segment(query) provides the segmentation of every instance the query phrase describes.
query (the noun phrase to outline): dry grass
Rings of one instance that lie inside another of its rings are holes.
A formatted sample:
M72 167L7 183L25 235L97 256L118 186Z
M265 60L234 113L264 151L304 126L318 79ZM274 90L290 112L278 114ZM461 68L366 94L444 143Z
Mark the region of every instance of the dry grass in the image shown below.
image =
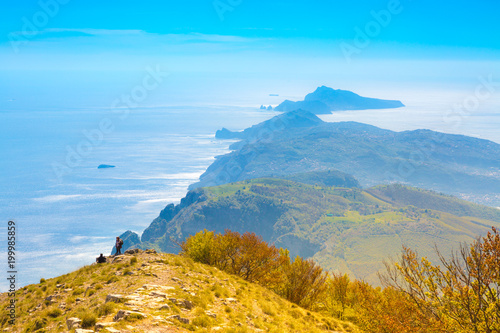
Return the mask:
M83 326L93 329L96 323L113 323L113 327L123 332L159 332L169 326L179 332L209 332L215 327L220 327L225 332L253 332L258 331L281 332L322 332L326 331L349 332L360 332L354 325L307 311L281 298L272 292L262 287L224 273L212 267L196 263L189 259L174 255L149 253L143 252L134 256L121 256L120 262L86 266L74 272L22 288L17 293L17 321L10 332L67 332L66 318L77 317L81 319ZM107 294L136 295L147 300L140 306L126 305L125 302L115 303L105 301ZM144 284L174 287L170 290L156 289L169 295L165 298L152 298L150 289L141 290ZM138 310L146 314L147 318L133 314L126 319L114 323L113 319L119 310ZM193 305L193 309L187 309L179 303L175 304L167 298L190 301ZM0 306L5 307L8 301L7 294L0 294ZM190 320L188 324L175 319L167 319L174 314ZM4 315L0 319L2 329L9 327ZM50 296L57 296L53 302L46 300ZM169 309L159 309L163 305L168 305Z

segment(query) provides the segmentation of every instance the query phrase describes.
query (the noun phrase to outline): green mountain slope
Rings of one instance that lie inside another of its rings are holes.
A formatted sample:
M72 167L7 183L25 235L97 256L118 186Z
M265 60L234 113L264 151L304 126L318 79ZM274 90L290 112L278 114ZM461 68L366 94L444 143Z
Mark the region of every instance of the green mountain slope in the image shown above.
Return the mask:
M292 174L316 171L337 170L353 175L365 187L396 182L455 195L468 200L493 206L500 206L500 145L490 141L465 136L440 133L427 130L396 132L360 123L350 122L329 123L314 121L316 116L306 111L299 110L277 116L252 128L257 130L239 132L243 140L231 146L234 151L219 157L190 189L224 184L253 178L270 177L284 178ZM303 128L297 125L301 119L304 123Z
M241 232L249 231L262 235L264 239L280 247L288 248L292 254L313 258L325 268L344 272L377 284L376 273L382 266L382 261L400 252L402 244L410 246L421 254L437 261L433 247L436 243L441 251L448 252L457 247L460 242L471 242L477 235L484 234L493 226L500 227L500 210L474 204L453 197L400 185L380 186L364 190L357 188L315 186L278 179L254 179L213 187L196 189L188 193L179 206L169 205L142 235L141 243L134 245L143 248L151 247L168 252L176 252L180 249L176 244L192 234L204 229L222 232L226 229Z

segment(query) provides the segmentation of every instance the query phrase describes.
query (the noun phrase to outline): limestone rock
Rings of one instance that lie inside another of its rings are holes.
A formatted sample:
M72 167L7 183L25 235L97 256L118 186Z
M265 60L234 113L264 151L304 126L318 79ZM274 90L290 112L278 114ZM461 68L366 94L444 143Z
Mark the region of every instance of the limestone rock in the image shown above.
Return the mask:
M191 301L187 300L183 300L179 302L180 306L181 306L189 310L191 310L194 306L194 305Z
M124 254L128 254L131 255L140 253L142 251L139 249L129 249L125 251Z
M79 328L81 327L81 322L83 321L78 318L72 317L66 320L66 324L68 328L68 330Z
M112 302L119 303L123 301L123 296L119 294L110 294L106 296L106 298L105 302Z
M104 329L108 332L115 333L119 333L122 332L114 328L111 327L107 327Z
M156 297L160 297L165 298L167 297L167 294L160 292L154 291L150 293L150 296Z
M102 322L97 322L95 325L96 330L101 330L105 328L107 328L113 325L114 325L114 323Z
M142 288L147 289L157 289L161 287L158 285L150 284L146 284L142 286Z
M114 321L118 321L122 319L126 319L128 317L133 314L136 315L138 315L143 318L145 318L148 316L145 314L140 312L124 310L119 310L117 314L115 315L113 319Z
M181 317L180 315L173 315L165 318L168 320L169 319L175 319L185 324L189 324L189 319Z
M215 318L218 316L216 314L209 311L206 311L205 314L210 317Z
M51 295L47 297L46 296L45 300L50 302L53 303L58 301L56 300L61 298L61 296L59 295Z

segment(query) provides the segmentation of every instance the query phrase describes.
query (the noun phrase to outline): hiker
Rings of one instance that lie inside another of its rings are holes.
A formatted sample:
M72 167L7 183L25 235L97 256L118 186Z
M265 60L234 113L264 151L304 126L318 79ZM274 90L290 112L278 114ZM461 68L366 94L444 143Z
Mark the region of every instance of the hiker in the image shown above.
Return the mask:
M116 246L116 251L115 255L119 255L122 254L121 251L121 249L123 245L123 240L118 237L116 237L116 241L115 248Z
M102 253L101 253L99 257L96 258L96 262L99 263L106 263L106 257L104 257Z

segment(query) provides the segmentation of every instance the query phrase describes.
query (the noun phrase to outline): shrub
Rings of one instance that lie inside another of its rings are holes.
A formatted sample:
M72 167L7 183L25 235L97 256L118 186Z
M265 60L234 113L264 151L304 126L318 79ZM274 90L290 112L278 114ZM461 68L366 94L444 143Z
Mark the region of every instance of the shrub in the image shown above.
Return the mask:
M134 322L138 320L143 319L143 316L141 314L137 313L131 313L130 315L126 317L126 320L130 322Z
M315 303L317 303L324 292L326 288L327 273L318 265L311 260L305 260L298 255L293 263L288 262L283 268L285 279L284 283L275 291L288 300L301 306L309 310Z
M202 315L193 319L192 324L193 322L193 325L205 328L211 327L213 325L212 320L211 318L206 315Z
M27 329L26 331L29 332L34 332L40 330L47 325L48 321L46 318L36 318L32 323Z
M82 294L86 291L82 288L78 288L74 290L73 289L72 295L77 296Z
M96 315L90 312L86 311L79 316L81 316L80 318L82 321L81 325L83 329L84 328L89 328L95 326L97 319Z
M105 283L110 284L116 282L119 280L117 276L113 276Z
M116 303L110 302L103 304L96 309L97 314L99 317L108 315L114 312L115 304Z
M47 311L47 316L54 318L55 318L59 317L62 313L61 309L57 308L54 308Z
M206 229L193 235L187 238L181 245L181 254L186 256L198 262L210 265L213 264L212 255L212 246L214 239L214 232L209 232Z

